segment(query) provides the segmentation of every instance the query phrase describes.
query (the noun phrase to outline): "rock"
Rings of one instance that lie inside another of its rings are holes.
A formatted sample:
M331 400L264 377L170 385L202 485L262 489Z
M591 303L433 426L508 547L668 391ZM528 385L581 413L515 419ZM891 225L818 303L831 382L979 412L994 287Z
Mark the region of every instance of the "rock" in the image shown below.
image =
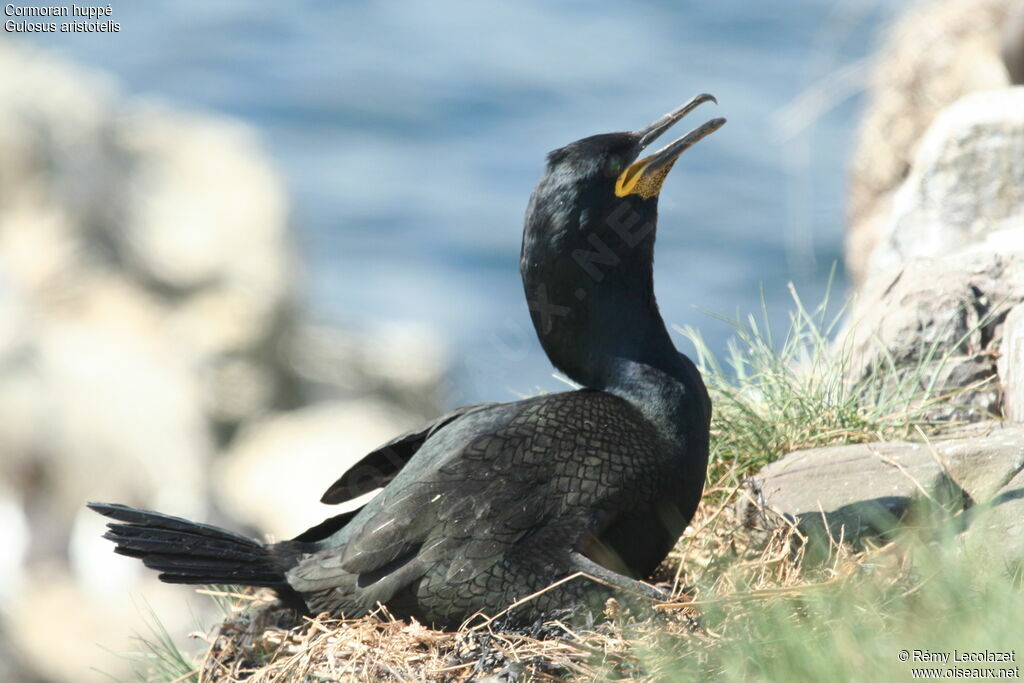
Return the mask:
M285 341L283 353L291 370L300 379L306 393L304 397L308 402L358 399L368 397L386 400L428 419L436 415L449 364L446 349L439 339L418 328L391 325L356 336L336 329L310 324L299 324Z
M1001 55L1012 83L1019 85L1024 84L1024 4L1018 1L1012 10L1003 27L1001 42Z
M236 425L252 414L293 403L287 370L273 352L293 304L294 259L287 223L288 207L283 184L249 129L228 119L182 112L171 107L122 98L102 75L70 65L19 43L0 46L0 200L0 259L11 287L25 295L30 310L113 273L149 296L192 369L213 422ZM250 371L253 364L261 366L262 374Z
M947 414L936 417L976 420L1001 413L1001 397L995 374L1004 321L1010 309L1024 300L1024 228L1018 230L992 233L983 243L943 258L917 258L898 268L873 275L864 285L853 305L849 320L835 342L837 353L847 355L846 374L848 381L857 382L874 373L890 374L894 383L916 375L919 390L934 382L934 394L972 387L947 407Z
M884 225L889 221L894 190L874 198L870 206L861 210L858 214L855 222L849 222L844 245L844 259L847 272L850 278L851 287L855 288L864 283L868 276L868 265L874 252Z
M248 130L238 124L123 98L103 75L71 65L19 42L0 42L0 429L0 481L21 492L32 531L31 558L64 557L70 526L87 498L106 498L152 507L169 506L183 513L201 514L206 506L206 468L219 436L211 424L237 424L292 400L287 369L274 352L292 303L293 259L287 233L287 205L282 183Z
M28 204L59 209L66 199L72 201L75 209L84 209L99 181L106 176L110 153L109 138L112 102L116 92L111 81L97 72L68 64L22 42L5 40L0 43L0 105L0 185L0 209L5 213L18 206Z
M1004 399L1003 413L1006 419L1010 421L1020 423L1024 422L1024 305L1018 304L1007 314L1003 330L1003 336L997 368Z
M10 619L6 628L11 647L24 656L45 681L122 680L154 680L133 675L131 661L122 653L133 653L146 659L147 654L139 636L154 642L154 616L159 618L161 625L186 655L191 657L203 642L189 641L186 636L218 621L220 612L210 597L197 595L188 587L161 584L151 572L139 588L145 590L145 601L141 602L137 593L123 589L117 594L97 596L83 590L73 577L54 564L44 564L37 567L16 600L5 610ZM121 562L139 562L131 558L116 557Z
M3 551L0 555L0 604L7 604L17 595L22 586L25 570L25 563L30 543L28 522L19 497L0 479L0 527L3 531ZM3 676L3 658L2 645L0 645L0 680L6 680Z
M951 356L941 360L924 363L919 369L908 367L891 375L887 380L905 382L906 388L918 393L919 398L911 403L910 408L921 411L921 417L930 423L952 425L974 423L1000 417L1002 413L1001 393L995 375L995 367L991 354L983 353L972 356Z
M886 535L894 530L923 492L932 498L950 493L941 489L949 483L942 471L923 444L895 442L829 447L794 452L765 467L751 482L751 499L741 501L740 517L752 528L770 528L784 524L783 519L795 522L802 533L818 542L828 538L858 544L865 539Z
M321 505L318 501L328 487L348 468L369 452L420 422L421 417L380 402L350 401L324 404L267 417L244 429L215 471L215 490L222 508L278 540L292 537L328 517L338 514L348 508Z
M836 344L841 354L849 354L846 376L852 383L883 373L890 387L903 386L932 396L955 393L955 398L929 411L928 418L939 421L974 421L1002 415L1005 386L996 381L1004 321L1010 309L1024 300L1024 159L1024 88L1006 88L967 95L940 113L919 145L907 178L898 190L872 200L873 211L861 211L861 220L872 224L870 240L862 233L850 233L849 242L862 282L847 325ZM949 48L957 55L969 33L988 45L991 30L1009 9L1003 2L984 2L961 28L951 29L961 42ZM906 34L900 40L912 44L920 39L928 47L930 14L922 15L921 36ZM963 3L945 2L934 12L953 12L942 21L966 10ZM930 111L931 99L923 107Z
M750 496L740 502L740 517L752 528L774 528L786 519L795 521L802 532L819 543L829 535L856 545L868 539L888 537L918 505L937 506L951 512L970 504L987 502L1024 468L1024 429L993 426L987 433L924 443L892 442L818 448L794 452L765 467L750 483Z
M37 443L45 420L46 396L45 389L32 363L36 356L34 345L35 333L33 315L26 297L12 286L0 250L0 417L0 441L5 456L0 459L0 486L7 481L13 490L22 490L31 476Z
M122 180L120 219L103 226L131 265L160 285L186 292L215 285L245 298L249 309L272 308L288 289L290 245L286 237L287 203L282 182L267 160L250 129L229 120L188 113L152 104L130 104L115 124L116 142L129 167Z
M16 325L16 334L0 334L0 430L0 487L16 491L31 533L29 561L66 556L70 526L88 498L112 498L151 506L173 502L180 510L199 513L205 508L204 473L213 447L192 371L173 340L167 337L158 303L124 278L109 274L78 278L67 292L54 288L44 297L7 287L0 303L0 326ZM0 256L0 278L4 271Z
M78 293L45 310L38 327L36 368L47 391L46 422L37 444L47 450L46 465L53 504L59 505L62 517L68 525L88 497L121 496L125 502L158 506L171 503L184 512L199 512L204 508L203 474L212 451L212 443L199 398L199 389L187 361L172 339L166 338L159 305L120 277L107 277L88 282Z
M222 355L255 357L277 332L268 312L286 305L289 252L281 247L284 224L280 185L275 189L252 143L222 124L191 116L176 117L121 99L108 80L14 41L0 41L0 452L0 490L17 492L2 497L0 526L6 543L0 613L11 615L6 632L21 641L35 608L36 643L25 648L49 675L76 681L95 659L97 641L119 649L132 630L123 617L136 611L126 598L138 585L133 576L110 569L121 562L91 527L87 548L104 552L96 563L83 556L84 542L72 542L85 500L101 498L202 516L207 505L207 467L215 444L204 397L206 368L216 368ZM215 247L221 239L221 261L207 259L203 285L194 291L170 286L170 277L152 265L157 260L127 241L143 228L161 237L150 241L178 260L195 242L188 242L192 216L171 212L173 201L182 209L209 211L223 222L198 226L231 238L205 237ZM51 605L24 603L44 566L57 566L63 582L79 584ZM117 593L126 604L116 616L101 609L114 598L99 583L120 576ZM193 301L208 301L219 295L218 321L191 314ZM104 630L85 627L72 611L89 603ZM252 215L234 208L241 196L252 210L271 209L252 233ZM207 330L227 320L234 328L229 344ZM201 170L217 177L216 194L195 181ZM221 158L208 157L203 167L199 145ZM171 150L180 138L189 144L180 154ZM54 620L69 629L63 636L53 631ZM54 658L53 642L70 644ZM151 140L158 132L168 136L162 146ZM217 145L212 138L222 131L228 141ZM250 189L270 198L247 197Z
M1018 575L1024 564L1024 471L1019 471L987 505L971 510L968 516L968 525L960 536L963 549L978 562L1005 569L1012 575Z
M1005 88L1010 82L999 53L1000 30L1010 9L1018 0L943 0L915 5L892 28L878 56L851 166L846 261L854 282L860 282L866 274L870 257L878 240L875 230L892 194L907 176L913 162L918 143L939 112L963 96L976 91Z
M966 502L970 505L989 503L1024 466L1024 428L1003 423L984 423L956 432L955 437L931 442L930 448L941 462L949 478L967 497Z
M0 47L0 445L0 481L25 494L36 556L63 555L69 528L87 496L199 515L206 508L206 461L244 425L270 413L327 397L374 398L404 406L415 404L423 415L436 413L435 391L445 370L438 344L414 344L406 334L363 342L338 332L324 332L317 354L302 339L291 283L297 280L287 220L289 210L283 184L249 129L228 120L121 97L107 79L19 43L1 42ZM334 380L336 354L321 352L344 336L338 348L359 348L347 358L352 386L338 387Z
M26 661L26 657L12 642L1 620L0 623L0 679L8 683L47 683L45 679Z
M394 401L426 415L438 411L438 393L447 365L440 343L418 331L392 329L362 336L302 324L292 283L298 280L288 221L289 208L282 181L248 128L225 118L184 112L168 106L121 98L114 87L99 74L70 65L41 52L4 43L0 52L0 166L0 274L23 299L24 308L33 311L44 301L83 289L98 278L114 274L147 295L159 311L167 334L189 365L201 396L201 406L222 446L240 425L271 411L289 409L317 400L364 397Z
M216 423L239 424L247 417L289 404L286 371L269 348L288 318L284 311L292 305L294 268L291 243L287 233L287 204L282 183L248 129L228 120L185 113L166 107L147 104L126 106L114 129L117 152L126 170L120 177L119 207L101 229L116 258L148 289L163 296L170 329L193 359L208 412Z
M944 111L936 120L921 143L910 175L893 198L891 216L881 226L878 242L869 262L869 273L897 267L908 259L946 255L983 239L986 234L1003 229L1024 229L1024 87L1008 89L967 96Z

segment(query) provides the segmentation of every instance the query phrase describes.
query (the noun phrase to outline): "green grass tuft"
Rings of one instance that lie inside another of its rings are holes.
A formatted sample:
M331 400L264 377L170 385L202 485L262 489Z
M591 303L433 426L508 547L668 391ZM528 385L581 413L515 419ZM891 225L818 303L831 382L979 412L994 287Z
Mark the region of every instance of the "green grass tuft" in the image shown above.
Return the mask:
M147 602L140 609L149 634L136 634L134 640L141 646L137 652L121 653L121 657L129 661L135 680L144 683L158 682L163 683L199 683L199 675L193 657L182 652L156 613Z
M659 671L659 680L784 681L833 681L910 680L913 670L942 665L900 660L900 651L1016 651L1019 660L1024 629L1024 597L1017 579L1000 568L973 561L952 537L937 543L916 542L863 558L855 573L841 579L796 587L745 602L732 600L705 608L703 636L678 638L672 646L645 656L648 671ZM1020 663L950 664L946 667L1016 667Z
M724 362L712 352L697 329L687 326L674 328L688 338L696 350L696 359L714 403L710 481L718 481L721 475L731 472L740 477L748 476L784 454L805 448L907 438L919 428L930 431L936 426L932 415L935 408L976 387L962 387L950 391L937 384L949 355L935 345L923 349L919 359L910 367L898 367L889 356L886 367L874 369L859 379L851 379L852 352L848 345L836 345L834 340L841 325L845 307L833 312L828 291L819 306L809 310L790 284L794 306L784 338L775 338L763 295L761 317L730 318L715 315L733 328Z

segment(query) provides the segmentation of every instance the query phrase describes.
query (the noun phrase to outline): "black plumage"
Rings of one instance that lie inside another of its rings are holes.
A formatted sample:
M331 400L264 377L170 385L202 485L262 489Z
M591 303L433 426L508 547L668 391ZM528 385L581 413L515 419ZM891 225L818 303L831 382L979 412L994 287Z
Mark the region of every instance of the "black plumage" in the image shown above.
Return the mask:
M552 152L527 211L521 260L524 288L538 337L553 364L585 388L508 403L481 404L457 409L367 455L326 491L322 502L339 504L382 486L380 493L359 509L329 519L289 541L266 545L211 526L117 505L89 504L113 520L105 537L115 542L119 553L139 558L169 582L257 585L273 587L284 600L308 611L360 616L384 603L394 614L452 627L477 613L495 615L522 598L544 591L511 611L513 621L531 621L556 608L599 605L612 593L657 597L659 593L640 581L657 567L690 521L700 500L707 463L710 402L695 365L674 348L659 313L653 291L653 258L658 192L665 177L683 150L725 123L716 118L644 159L636 160L648 144L709 96L703 95L637 132L592 136Z

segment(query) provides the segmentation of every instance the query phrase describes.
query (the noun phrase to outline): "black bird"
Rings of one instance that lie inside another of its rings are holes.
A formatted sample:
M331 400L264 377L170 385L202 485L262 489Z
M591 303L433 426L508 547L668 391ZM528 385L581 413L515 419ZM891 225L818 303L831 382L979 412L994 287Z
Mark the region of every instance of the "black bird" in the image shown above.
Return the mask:
M384 603L394 615L452 628L478 612L496 616L513 603L541 591L510 612L509 621L531 622L558 608L597 607L611 594L659 597L660 593L637 580L649 576L670 550L694 514L702 494L707 462L711 404L696 366L674 348L655 302L652 271L658 196L665 177L683 151L724 124L724 118L710 121L639 161L641 152L687 113L714 97L701 95L638 131L591 136L553 151L527 210L521 258L521 273L533 323L550 361L583 389L509 402L462 407L369 453L324 493L323 503L341 503L383 486L383 490L358 510L333 517L287 542L263 544L218 528L118 505L92 503L89 507L115 520L106 535L120 554L137 557L171 583L270 586L285 601L304 610L358 617Z

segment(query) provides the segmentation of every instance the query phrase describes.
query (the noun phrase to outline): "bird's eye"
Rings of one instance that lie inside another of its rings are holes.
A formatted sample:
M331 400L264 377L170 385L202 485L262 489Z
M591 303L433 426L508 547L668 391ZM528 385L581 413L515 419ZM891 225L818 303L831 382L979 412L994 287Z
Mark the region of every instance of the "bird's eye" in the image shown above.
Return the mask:
M623 169L624 165L623 160L617 156L613 156L606 162L605 173L610 177L615 177L619 175Z

